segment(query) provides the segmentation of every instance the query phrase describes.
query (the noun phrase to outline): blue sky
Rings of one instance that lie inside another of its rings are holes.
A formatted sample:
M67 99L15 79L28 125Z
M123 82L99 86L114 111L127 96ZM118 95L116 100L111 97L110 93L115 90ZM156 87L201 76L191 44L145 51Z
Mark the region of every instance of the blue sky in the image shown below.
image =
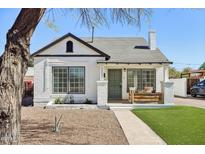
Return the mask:
M155 29L157 33L157 45L168 58L170 60L174 62L173 66L180 70L185 67L198 68L201 63L205 62L205 9L196 10L186 9L153 9L153 14L150 22L144 21L142 23L141 29L139 29L135 26L130 26L118 24L110 24L109 27L104 26L96 27L95 30L95 36L137 36L135 37L141 36L147 39L149 29ZM31 53L42 47L51 41L69 32L73 33L77 36L91 36L91 31L77 23L76 16L71 14L64 16L61 14L56 14L54 23L57 27L58 31L53 31L55 30L49 28L45 23L46 18L44 17L39 24L32 38L30 47ZM7 31L12 25L20 10L21 9L0 9L0 19L1 23L0 38L0 53L2 54L4 48L6 36Z

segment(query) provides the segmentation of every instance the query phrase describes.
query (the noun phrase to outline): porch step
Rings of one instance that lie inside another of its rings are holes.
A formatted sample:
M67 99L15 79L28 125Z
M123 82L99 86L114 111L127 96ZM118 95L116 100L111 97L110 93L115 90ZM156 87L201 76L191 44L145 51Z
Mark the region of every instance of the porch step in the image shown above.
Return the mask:
M170 107L175 105L173 104L159 104L153 103L149 104L151 103L147 104L128 104L114 103L108 103L108 105L110 108L111 109L127 109L142 108L157 108Z

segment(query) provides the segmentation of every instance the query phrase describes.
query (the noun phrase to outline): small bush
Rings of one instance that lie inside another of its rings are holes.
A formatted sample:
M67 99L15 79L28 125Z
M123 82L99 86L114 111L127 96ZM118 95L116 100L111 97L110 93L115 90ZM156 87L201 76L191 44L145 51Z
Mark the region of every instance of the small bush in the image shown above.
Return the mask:
M62 98L59 97L55 99L54 104L63 104L64 102Z
M92 101L88 99L86 99L84 103L87 104L92 104Z

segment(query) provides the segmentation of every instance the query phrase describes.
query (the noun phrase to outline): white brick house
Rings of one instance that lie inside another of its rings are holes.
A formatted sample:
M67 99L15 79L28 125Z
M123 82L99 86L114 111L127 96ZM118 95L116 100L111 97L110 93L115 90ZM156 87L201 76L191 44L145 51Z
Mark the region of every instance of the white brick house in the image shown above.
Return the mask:
M45 103L57 97L73 96L74 103L82 103L87 99L91 100L94 103L100 103L100 100L124 99L128 99L128 91L129 87L134 87L139 90L144 88L146 86L152 86L155 92L162 92L161 82L168 81L168 67L171 63L156 46L156 33L152 31L149 34L149 43L144 38L134 37L95 37L92 43L89 38L79 38L70 33L65 35L32 54L34 58L34 103Z

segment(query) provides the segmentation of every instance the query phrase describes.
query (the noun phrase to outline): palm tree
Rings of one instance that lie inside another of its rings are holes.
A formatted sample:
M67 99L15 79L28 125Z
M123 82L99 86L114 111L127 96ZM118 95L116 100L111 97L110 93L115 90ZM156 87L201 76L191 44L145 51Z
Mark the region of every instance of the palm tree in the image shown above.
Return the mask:
M0 60L0 144L18 144L20 141L20 131L21 111L21 107L23 78L27 70L29 62L29 47L31 38L38 24L41 20L43 15L47 15L54 14L55 11L52 9L47 10L44 8L32 9L22 9L21 10L16 20L11 28L8 32L6 38L6 43L4 52ZM143 17L149 17L152 11L148 9L63 9L60 11L65 12L69 11L72 13L78 13L81 24L85 25L89 28L94 25L108 24L107 19L111 18L111 21L120 23L125 24L136 24L137 27L140 27L141 19Z

